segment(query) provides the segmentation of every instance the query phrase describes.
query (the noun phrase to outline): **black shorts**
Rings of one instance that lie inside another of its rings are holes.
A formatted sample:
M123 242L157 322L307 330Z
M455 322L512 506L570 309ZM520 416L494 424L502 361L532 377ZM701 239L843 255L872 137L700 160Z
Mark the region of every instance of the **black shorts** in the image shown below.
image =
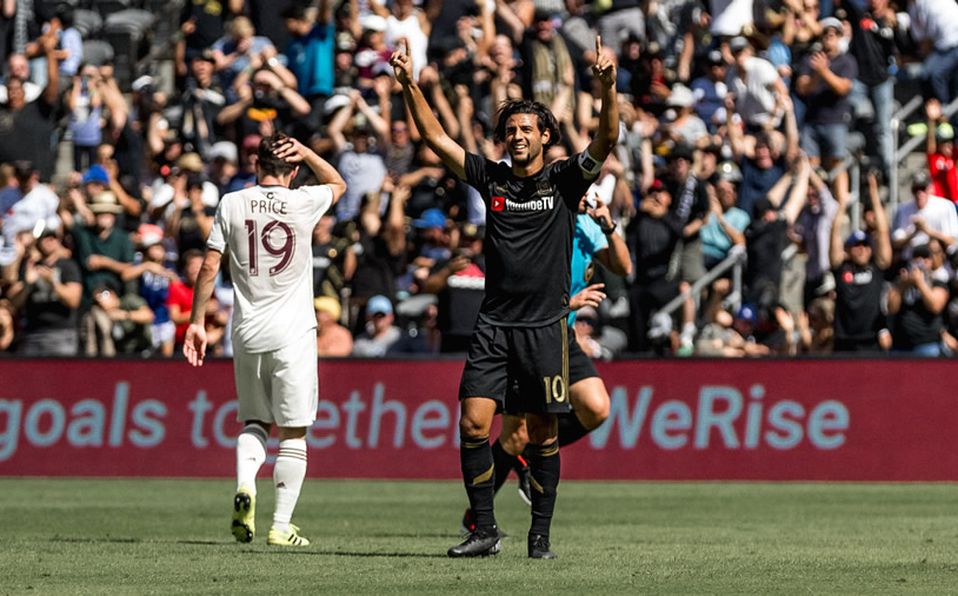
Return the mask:
M498 402L500 410L506 407L510 386L514 382L518 390L517 398L508 400L508 411L514 413L548 413L559 414L571 411L569 400L570 354L580 351L564 317L553 323L539 327L514 327L498 326L479 319L473 335L460 384L459 398L478 397L491 398ZM580 374L581 364L577 359L577 374Z
M570 388L578 382L585 379L599 376L593 362L581 349L573 336L569 349L569 384ZM503 414L519 415L524 411L520 409L522 403L522 394L517 380L510 379L505 402L502 408Z

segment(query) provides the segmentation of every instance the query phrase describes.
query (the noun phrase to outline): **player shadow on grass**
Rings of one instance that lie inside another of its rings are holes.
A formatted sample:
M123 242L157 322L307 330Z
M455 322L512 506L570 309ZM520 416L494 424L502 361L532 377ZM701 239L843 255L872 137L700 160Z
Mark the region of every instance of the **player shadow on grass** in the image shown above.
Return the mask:
M266 551L254 550L243 550L251 554L268 554L325 556L362 557L411 558L446 558L446 555L435 553L374 552L359 552L335 550L313 550L305 546L303 550L282 549L278 550L274 548ZM176 540L174 544L208 546L224 546L235 549L235 543L224 541L182 540ZM97 542L98 540L82 540L74 540L80 542ZM128 542L132 540L115 540L119 542Z
M287 555L333 556L342 557L356 557L375 558L379 557L388 558L440 558L445 559L448 555L437 553L420 553L398 552L363 552L332 550L283 550L256 551L256 554L265 554L272 555L276 554Z
M291 550L287 549L260 551L244 551L253 554L267 554L323 556L352 557L359 557L374 558L378 557L391 558L448 558L445 554L435 553L385 552L362 552L335 550L312 550L308 549L302 550ZM49 540L53 542L76 543L119 543L126 544L147 542L137 538L127 537L112 538L108 537L98 538L54 536ZM221 541L193 540L176 540L172 543L184 545L213 546L224 546L235 548L233 542ZM424 536L417 533L416 537Z
M131 537L109 537L109 536L100 538L82 537L71 537L55 535L48 541L52 542L75 543L118 543L127 544L144 542L140 539Z

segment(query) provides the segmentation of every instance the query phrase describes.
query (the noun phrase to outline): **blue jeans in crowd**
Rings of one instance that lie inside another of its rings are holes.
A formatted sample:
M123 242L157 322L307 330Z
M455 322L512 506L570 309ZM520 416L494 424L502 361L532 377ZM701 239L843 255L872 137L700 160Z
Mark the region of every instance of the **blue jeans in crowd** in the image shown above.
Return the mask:
M939 357L942 355L941 342L936 342L930 343L916 345L910 350L904 350L915 356L922 357Z
M849 155L848 146L849 125L845 123L837 123L823 124L806 122L801 129L801 149L811 157L818 157L827 166L829 160L843 160Z
M958 45L943 51L935 49L924 61L924 72L933 94L943 104L947 104L958 95Z
M892 167L894 158L893 151L893 132L891 126L891 121L894 109L894 98L895 78L891 77L885 81L875 86L867 86L856 80L854 84L852 94L863 99L867 97L873 107L874 115L872 130L876 143L866 143L866 151L871 155L875 155L880 159L883 172L887 175Z

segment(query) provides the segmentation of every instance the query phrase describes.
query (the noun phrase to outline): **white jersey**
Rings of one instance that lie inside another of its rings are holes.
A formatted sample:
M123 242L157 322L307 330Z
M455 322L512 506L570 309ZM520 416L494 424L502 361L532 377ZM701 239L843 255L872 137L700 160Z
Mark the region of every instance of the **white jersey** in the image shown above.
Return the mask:
M329 185L300 187L294 190L279 186L256 186L225 195L217 208L214 225L207 243L210 249L228 253L235 294L232 333L234 351L241 350L250 353L266 352L278 349L316 325L313 303L312 274L312 232L319 219L331 207L333 195Z

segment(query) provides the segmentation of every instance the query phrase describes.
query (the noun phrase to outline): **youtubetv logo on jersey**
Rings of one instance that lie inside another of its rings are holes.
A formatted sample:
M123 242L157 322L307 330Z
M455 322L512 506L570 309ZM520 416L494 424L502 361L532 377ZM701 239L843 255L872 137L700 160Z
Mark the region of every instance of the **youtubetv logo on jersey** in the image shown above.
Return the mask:
M553 195L549 195L521 203L499 196L492 197L491 206L491 210L497 212L509 211L514 212L549 211L554 209L555 205L555 199Z

